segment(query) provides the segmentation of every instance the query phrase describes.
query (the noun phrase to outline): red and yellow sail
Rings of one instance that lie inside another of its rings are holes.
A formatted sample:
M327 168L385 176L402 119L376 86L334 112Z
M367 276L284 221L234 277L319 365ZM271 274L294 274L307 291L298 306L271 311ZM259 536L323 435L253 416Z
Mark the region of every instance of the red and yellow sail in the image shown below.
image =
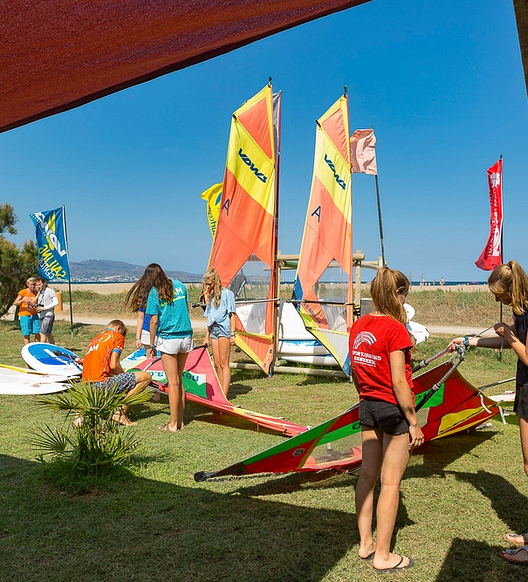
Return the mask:
M353 265L350 144L348 108L348 97L344 95L317 121L314 167L311 190L293 297L298 301L298 309L307 329L331 352L345 372L349 374L348 333L352 323L352 269Z
M271 83L234 112L232 119L222 196L216 232L208 267L215 267L224 286L230 286L235 293L237 301L237 345L269 374L274 360L275 329L274 300L276 292L275 274L277 185L276 180L276 168L280 99L280 95L274 100Z

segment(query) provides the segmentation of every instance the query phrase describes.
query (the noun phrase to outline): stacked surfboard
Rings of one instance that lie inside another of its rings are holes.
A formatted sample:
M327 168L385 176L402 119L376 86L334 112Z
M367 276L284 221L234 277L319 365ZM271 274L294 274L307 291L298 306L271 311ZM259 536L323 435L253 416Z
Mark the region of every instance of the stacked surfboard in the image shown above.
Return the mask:
M82 367L77 363L78 359L77 355L64 348L46 343L36 342L25 345L22 350L22 357L32 370L12 366L0 365L0 394L19 395L39 395L59 392L69 388L71 380L78 378L82 371Z

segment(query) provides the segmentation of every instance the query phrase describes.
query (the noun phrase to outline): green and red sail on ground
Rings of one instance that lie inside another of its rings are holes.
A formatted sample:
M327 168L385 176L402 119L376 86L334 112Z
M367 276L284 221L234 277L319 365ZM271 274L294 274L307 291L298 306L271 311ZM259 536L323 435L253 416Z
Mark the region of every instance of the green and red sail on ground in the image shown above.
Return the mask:
M362 461L359 415L359 404L340 415L286 441L218 471L209 473L201 472L195 474L195 479L199 482L208 478L229 475L243 475L255 473L281 473L324 470L331 469L345 471L359 468ZM499 413L501 407L467 382L455 368L446 381L438 387L436 385L446 374L450 368L450 362L445 362L414 379L414 387L417 407L422 400L430 396L419 412L419 421L425 436L425 442L474 428Z

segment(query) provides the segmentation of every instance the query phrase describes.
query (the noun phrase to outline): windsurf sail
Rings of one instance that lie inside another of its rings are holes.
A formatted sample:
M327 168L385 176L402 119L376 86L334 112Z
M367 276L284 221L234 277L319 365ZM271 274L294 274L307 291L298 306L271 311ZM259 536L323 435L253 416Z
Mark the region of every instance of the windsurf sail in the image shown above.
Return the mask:
M286 473L294 471L316 471L330 469L345 471L359 468L362 461L359 409L358 404L342 414L284 442L219 471L209 473L201 472L195 474L195 480L202 481L209 478L230 475L242 475L254 473ZM447 361L414 379L414 387L417 406L421 400L427 400L418 413L418 419L425 437L426 442L473 428L499 413L500 407L465 380L451 362ZM435 386L451 368L453 373L439 386Z
M271 83L245 103L233 114L218 222L209 262L209 268L216 268L223 285L229 286L235 294L237 309L236 344L268 374L272 373L275 356L276 322L276 295L277 289L276 270L277 226L277 165L280 129L280 94L273 95Z
M200 347L191 351L188 356L182 378L187 400L201 404L211 409L245 419L255 424L259 427L266 428L280 433L286 436L294 436L306 431L307 427L290 422L285 419L266 415L236 407L226 399L221 389L219 381L210 359L209 353L205 347ZM160 358L149 358L135 364L135 369L147 370L152 376L153 384L162 392L168 393L167 381Z
M346 373L350 375L350 364L348 352L348 338L353 319L352 269L353 265L352 233L351 174L348 98L345 93L317 122L313 177L303 239L299 259L293 297L306 328L328 349Z

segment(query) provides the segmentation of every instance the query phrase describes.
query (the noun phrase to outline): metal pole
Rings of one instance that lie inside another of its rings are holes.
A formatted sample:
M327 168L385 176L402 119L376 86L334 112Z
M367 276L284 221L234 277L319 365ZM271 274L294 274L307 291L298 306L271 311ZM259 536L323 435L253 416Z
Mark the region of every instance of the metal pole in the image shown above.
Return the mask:
M71 274L69 258L69 250L66 223L65 205L63 205L63 214L64 228L66 247L67 252L68 268L69 275L68 282L69 295L70 313L71 337L72 339L74 335L73 330L73 318L72 297L71 278Z
M502 219L501 230L501 250L500 252L501 254L500 261L502 265L504 261L503 242L503 231L504 233L503 224L504 220L503 219L503 212L501 207L501 215ZM503 177L502 166L501 169L501 205L503 206L502 202L503 198ZM503 322L503 305L501 301L500 306L500 322ZM498 361L502 361L503 344L502 344L499 352ZM503 158L502 153L500 156L500 160L504 159Z
M274 322L274 328L273 332L274 342L273 358L270 364L269 371L269 376L273 375L278 354L280 321L280 296L281 274L278 259L279 205L279 184L281 136L281 92L279 91L277 98L277 102L276 119L274 115L275 129L275 164L276 168L275 175L275 210L274 253L273 257L274 265L274 280L273 282L275 289L272 296L279 298L274 302L274 310L273 314ZM271 89L272 80L269 76L269 84ZM275 111L275 103L273 103L273 108ZM273 96L272 90L272 101L274 101Z
M384 267L386 264L385 260L384 241L382 218L381 207L380 194L378 174L377 172L375 175L376 190L377 198L378 213L379 227L380 237L381 251L382 263ZM371 128L373 131L373 124Z

